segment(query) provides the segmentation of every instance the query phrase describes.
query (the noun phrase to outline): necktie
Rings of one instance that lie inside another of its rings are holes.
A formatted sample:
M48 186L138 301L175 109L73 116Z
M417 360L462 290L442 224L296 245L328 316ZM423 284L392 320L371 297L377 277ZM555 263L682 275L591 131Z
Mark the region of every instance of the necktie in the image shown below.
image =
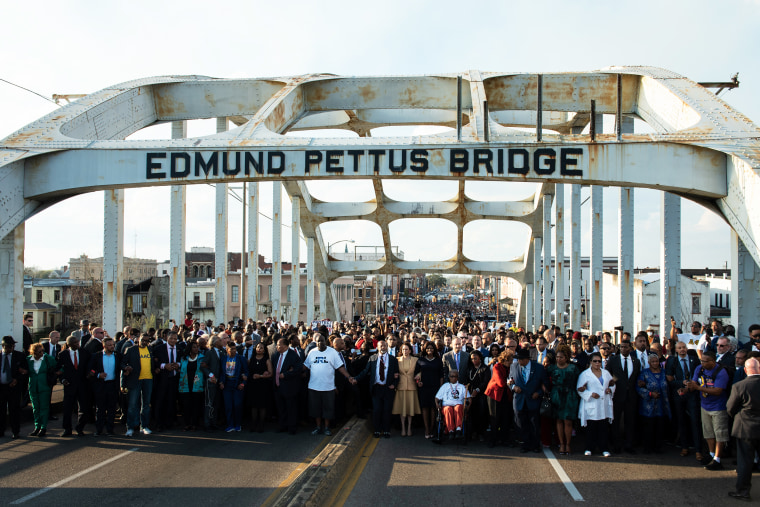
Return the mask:
M379 376L380 382L385 382L385 369L384 356L382 356L381 355L379 368L380 368L379 372Z
M522 374L523 380L526 384L528 380L528 370L526 367L522 367Z
M170 347L170 363L174 363L175 361L174 347ZM174 371L172 371L172 376L173 376L177 373Z
M456 367L458 371L459 369L459 354L456 354L455 359L456 363Z
M281 354L279 358L277 367L276 372L276 384L279 388L280 382L280 377L281 369L284 357L284 354Z
M684 375L684 379L688 379L689 377L689 373L687 364L686 359L681 359Z
M623 364L623 370L626 377L629 377L628 362L628 357L623 356L622 358Z
M74 361L74 367L76 371L78 368L78 355L77 351L74 351L74 357L73 355Z

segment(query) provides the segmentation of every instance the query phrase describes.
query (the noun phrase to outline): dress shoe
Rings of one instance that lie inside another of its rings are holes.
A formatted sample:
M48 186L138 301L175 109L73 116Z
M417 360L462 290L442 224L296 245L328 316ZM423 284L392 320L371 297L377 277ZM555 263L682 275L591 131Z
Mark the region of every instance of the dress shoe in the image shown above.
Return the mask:
M77 436L80 437L85 437L86 435L86 433L82 430L77 430Z
M68 437L73 435L71 434L73 434L71 430L66 430L59 436L64 437Z
M46 436L46 428L42 428L39 432L37 436L41 438Z
M389 432L384 432L384 434L383 435L385 439L386 437L386 439L391 437L391 433Z
M380 432L374 432L373 435L374 438L380 438L381 434Z
M704 467L707 470L713 471L722 470L724 468L721 462L718 462L714 460L712 460L709 464Z
M103 435L104 433L101 431L95 431L93 434L94 436L99 437Z
M738 500L749 501L751 501L751 497L750 497L749 493L745 493L733 491L729 492L728 493L728 497L729 496Z
M40 432L40 428L36 428L28 435L31 436L38 436L39 432Z
M13 433L11 438L14 440L18 439L20 437L19 433Z

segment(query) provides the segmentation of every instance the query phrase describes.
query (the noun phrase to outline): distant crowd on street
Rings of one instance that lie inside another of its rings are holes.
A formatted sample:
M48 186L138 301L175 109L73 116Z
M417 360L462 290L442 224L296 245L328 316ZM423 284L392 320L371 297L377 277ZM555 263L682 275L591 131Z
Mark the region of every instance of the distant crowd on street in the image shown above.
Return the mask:
M305 426L315 435L330 435L336 424L351 416L370 417L375 438L389 438L400 429L401 437L418 436L438 443L464 441L517 448L524 453L553 449L561 456L660 453L673 446L684 460L712 471L725 468L729 455L736 457L737 485L731 496L749 500L751 474L757 467L760 444L760 324L750 325L748 343L738 341L734 329L715 320L707 324L693 322L686 333L672 320L670 336L659 337L644 331L614 340L609 331L589 334L542 324L535 332L473 318L472 305L420 304L398 307L394 315L375 317L356 316L353 321L292 324L272 317L260 322L240 319L223 324L194 320L191 311L181 323L157 330L126 327L112 336L97 324L82 319L79 329L63 340L55 330L41 343L33 343L30 331L32 315L24 315L23 352L16 351L16 336L3 336L0 363L0 437L9 426L13 440L20 437L20 409L31 401L34 423L31 437L45 437L49 431L51 392L57 383L63 384L62 437L85 436L86 427L94 423L94 436L115 435L117 422L124 424L126 437L169 431L266 431L295 433Z

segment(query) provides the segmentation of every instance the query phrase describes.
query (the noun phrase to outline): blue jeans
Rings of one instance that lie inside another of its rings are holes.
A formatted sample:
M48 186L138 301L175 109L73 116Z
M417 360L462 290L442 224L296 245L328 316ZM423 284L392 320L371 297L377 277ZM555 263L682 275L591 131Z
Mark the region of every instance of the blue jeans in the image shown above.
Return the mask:
M127 429L135 429L139 427L144 428L148 428L150 420L150 405L153 383L153 379L143 379L138 381L138 387L129 390L128 395ZM142 403L142 408L140 411L140 400Z

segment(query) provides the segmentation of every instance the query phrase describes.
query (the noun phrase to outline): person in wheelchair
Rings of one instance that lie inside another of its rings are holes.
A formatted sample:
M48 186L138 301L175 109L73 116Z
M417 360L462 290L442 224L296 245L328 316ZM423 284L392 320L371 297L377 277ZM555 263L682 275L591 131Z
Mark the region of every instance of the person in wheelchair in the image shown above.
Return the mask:
M450 438L461 438L462 434L464 415L466 408L469 408L470 401L470 396L465 386L458 382L459 375L457 370L453 369L449 371L449 382L442 385L435 396L436 405L439 411L442 412L445 422L447 432Z

